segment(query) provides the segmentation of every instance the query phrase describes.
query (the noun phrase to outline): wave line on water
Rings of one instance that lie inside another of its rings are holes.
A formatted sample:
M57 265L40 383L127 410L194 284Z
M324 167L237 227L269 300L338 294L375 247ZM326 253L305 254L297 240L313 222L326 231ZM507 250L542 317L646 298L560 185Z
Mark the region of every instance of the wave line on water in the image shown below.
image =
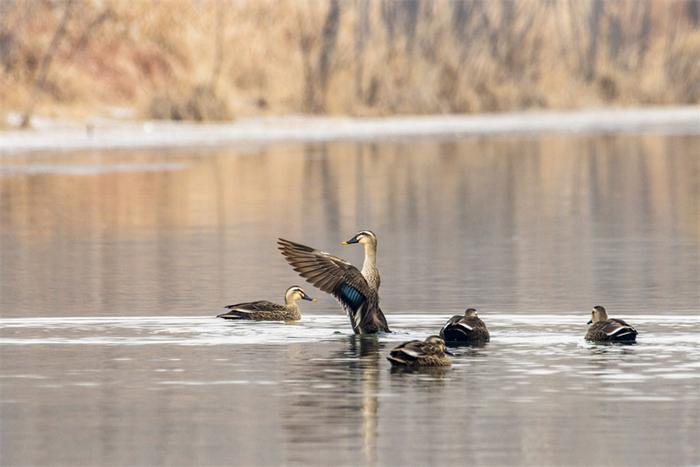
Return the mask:
M47 324L69 325L74 324L105 324L109 323L122 324L141 323L145 324L184 323L230 323L234 321L224 321L212 316L188 315L178 316L167 316L154 315L150 316L75 316L53 317L20 317L0 318L0 328L15 325L25 326ZM538 322L555 323L579 323L588 319L588 314L506 314L494 313L481 316L484 320L534 323ZM700 324L700 315L673 314L673 315L625 314L625 319L636 322L677 323ZM396 323L403 323L445 321L452 315L448 314L436 314L396 313L387 315L387 319ZM309 314L293 324L316 323L323 321L347 321L347 317L340 314ZM266 325L281 322L246 322L242 321L238 324L251 324Z
M283 344L343 339L353 335L345 316L339 315L310 315L295 323L240 321L227 321L207 316L125 316L0 318L0 345L29 345L33 344L60 345L78 344L87 345L200 345ZM492 333L492 341L510 345L529 345L536 343L551 345L569 345L579 343L586 328L581 315L536 315L494 314L484 317ZM700 345L700 317L687 315L661 316L636 315L627 317L640 331L640 341L662 346L671 338L677 344ZM396 314L389 317L390 324L394 332L380 337L384 341L398 341L424 338L431 333L436 335L447 317L434 314Z

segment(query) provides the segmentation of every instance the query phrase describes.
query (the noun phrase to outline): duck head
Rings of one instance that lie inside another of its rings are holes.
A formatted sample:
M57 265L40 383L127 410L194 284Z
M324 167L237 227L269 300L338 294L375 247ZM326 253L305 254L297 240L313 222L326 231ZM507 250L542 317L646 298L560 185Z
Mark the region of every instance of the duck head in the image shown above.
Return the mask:
M465 317L478 317L478 314L476 309L474 308L467 308L465 311Z
M449 355L455 355L446 349L446 345L444 339L440 337L435 335L430 335L432 336L427 337L424 342L428 344L436 346L440 351Z
M301 299L311 301L316 301L316 299L311 297L307 295L301 287L297 286L293 286L288 288L285 294L285 301L287 304L291 304Z
M607 313L604 307L602 306L594 306L591 312L591 319L587 324L591 324L599 321L603 321L608 319Z
M377 239L375 234L368 230L364 230L357 233L350 239L344 242L341 242L341 245L346 245L359 243L363 245L370 245L376 248L377 243Z

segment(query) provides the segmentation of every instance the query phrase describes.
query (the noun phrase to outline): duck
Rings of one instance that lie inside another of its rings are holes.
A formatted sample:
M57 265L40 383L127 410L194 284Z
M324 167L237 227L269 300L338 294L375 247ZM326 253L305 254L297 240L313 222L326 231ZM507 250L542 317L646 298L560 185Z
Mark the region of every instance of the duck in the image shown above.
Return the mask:
M296 302L301 299L314 302L316 298L311 298L300 286L290 286L285 293L285 304L283 305L263 300L259 301L241 303L225 306L230 311L217 315L217 318L222 318L232 320L278 321L297 321L301 319L300 307Z
M460 344L470 344L477 345L487 343L490 339L490 334L484 322L479 317L476 308L467 308L464 315L456 315L449 319L440 331L440 336L449 343Z
M439 336L433 335L428 337L424 341L416 340L408 341L399 345L392 350L387 358L393 367L404 367L408 368L425 367L443 367L451 365L451 361L446 355L454 355L446 349L445 340Z
M376 265L377 236L369 230L362 230L340 245L360 244L364 246L365 257L361 271L347 261L320 250L282 238L278 238L278 247L287 262L307 281L323 291L335 297L348 315L354 333L360 335L391 332L379 304L380 275Z
M591 313L592 317L588 322L590 326L585 336L586 341L602 343L620 342L627 343L635 342L638 334L637 330L621 319L608 318L606 310L603 306L594 306Z

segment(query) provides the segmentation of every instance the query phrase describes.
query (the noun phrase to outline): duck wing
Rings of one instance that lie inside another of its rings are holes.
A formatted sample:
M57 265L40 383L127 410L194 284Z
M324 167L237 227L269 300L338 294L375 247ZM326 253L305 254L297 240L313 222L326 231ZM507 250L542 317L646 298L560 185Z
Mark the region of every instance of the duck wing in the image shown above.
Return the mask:
M228 310L227 312L217 315L217 318L234 319L242 320L250 319L254 319L261 314L286 311L286 308L282 305L267 301L256 301L254 302L246 302L225 306Z
M424 342L417 340L404 342L392 350L388 358L391 361L404 364L408 364L414 362L422 355L424 355L423 346Z
M464 316L462 315L454 315L447 321L440 331L440 336L444 338L444 334L445 330L453 326L458 325ZM471 330L471 328L468 329Z
M468 317L463 317L463 318L462 322L467 325L468 325L473 329L486 329L486 327L484 323L479 317L475 316L472 316Z
M289 264L306 280L321 290L334 296L351 318L353 328L356 332L366 324L365 322L371 319L367 310L378 309L378 299L377 292L369 286L368 282L357 268L345 260L311 247L280 238L278 242L278 247ZM380 318L387 330L386 322L382 313Z
M632 332L636 334L636 329L621 319L612 318L602 322L605 324L602 328L602 331L605 332L607 336L620 336L628 334Z
M285 306L275 303L267 301L261 300L262 301L247 302L230 305L223 307L230 310L247 311L282 311L286 310Z
M609 321L617 323L622 326L633 328L633 327L624 321L624 320L616 318L613 318L608 320Z

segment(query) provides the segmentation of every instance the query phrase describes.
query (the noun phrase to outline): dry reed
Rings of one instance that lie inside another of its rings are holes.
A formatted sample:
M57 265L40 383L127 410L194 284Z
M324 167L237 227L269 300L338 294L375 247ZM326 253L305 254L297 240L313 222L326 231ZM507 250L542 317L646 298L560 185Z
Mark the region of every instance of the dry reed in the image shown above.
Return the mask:
M542 108L562 109L609 105L697 104L700 100L700 0L636 0L517 0L383 0L273 1L199 0L188 2L168 2L105 0L8 0L0 3L0 111L36 112L61 117L101 113L114 106L136 109L141 117L199 120L228 120L234 115L304 113L375 115L410 113L470 113ZM74 3L60 38L55 40L70 1ZM49 63L42 83L42 63Z

